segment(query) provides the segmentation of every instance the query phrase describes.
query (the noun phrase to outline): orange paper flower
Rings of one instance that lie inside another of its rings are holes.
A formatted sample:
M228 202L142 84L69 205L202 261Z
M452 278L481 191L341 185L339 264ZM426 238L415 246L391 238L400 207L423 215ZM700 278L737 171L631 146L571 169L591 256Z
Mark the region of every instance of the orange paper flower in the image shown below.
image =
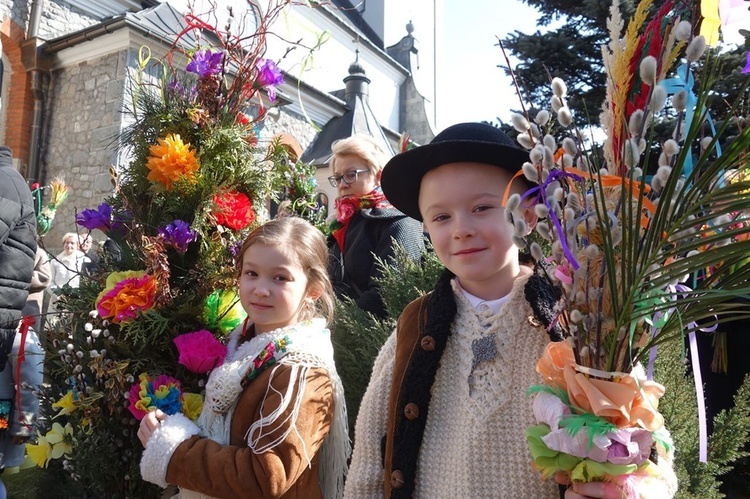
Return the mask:
M548 344L536 367L537 372L543 377L545 384L557 386L566 390L572 405L585 411L593 413L615 424L618 428L638 426L651 431L659 430L664 424L663 416L658 412L658 401L665 391L664 387L658 383L637 378L631 374L625 374L613 381L592 377L577 370L574 356L571 346L565 342L554 342Z
M150 155L146 165L150 172L147 179L164 185L167 190L171 190L173 183L180 179L192 180L200 165L195 156L196 150L184 143L179 134L169 134L165 139L158 139L158 144L150 146Z
M537 363L536 368L537 372L541 375L545 383L552 386L556 386L565 389L566 385L563 372L566 367L573 367L575 364L575 357L571 346L566 342L550 342L547 345L543 354Z
M105 289L97 297L96 306L101 318L110 318L116 323L133 321L139 313L149 310L154 306L156 293L156 278L141 271L127 271L125 272L113 272L108 276Z

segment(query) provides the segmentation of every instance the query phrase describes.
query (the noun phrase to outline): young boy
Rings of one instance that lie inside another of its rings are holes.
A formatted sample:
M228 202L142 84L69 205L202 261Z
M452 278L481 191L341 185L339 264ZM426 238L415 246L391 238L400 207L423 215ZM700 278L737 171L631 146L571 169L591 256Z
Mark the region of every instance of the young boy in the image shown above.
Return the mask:
M512 179L529 157L506 134L488 124L466 123L449 127L427 144L394 157L382 171L383 192L396 208L425 224L436 254L446 268L432 292L407 306L398 320L397 328L380 351L357 419L354 452L345 490L346 498L385 497L465 498L556 498L560 493L554 481L542 479L533 466L525 438L525 429L535 423L528 388L541 381L534 368L548 341L562 338L553 327L548 334L550 304L555 301L554 290L545 289L529 268L519 265L517 248L511 243L512 227L504 219L503 198L508 183L516 193L528 189L523 177ZM611 483L578 484L564 492L566 497L627 497ZM670 497L676 488L675 479L659 490L659 497ZM529 229L537 222L532 208L523 211Z

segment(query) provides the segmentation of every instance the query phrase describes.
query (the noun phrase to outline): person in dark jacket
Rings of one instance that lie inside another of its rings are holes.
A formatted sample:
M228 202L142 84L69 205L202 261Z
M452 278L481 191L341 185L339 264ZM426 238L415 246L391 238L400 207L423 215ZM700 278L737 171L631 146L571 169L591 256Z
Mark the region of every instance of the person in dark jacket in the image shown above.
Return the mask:
M422 255L424 244L421 224L393 207L387 200L380 189L380 176L382 169L389 158L372 138L365 136L355 136L334 142L332 146L333 155L330 164L333 174L328 179L332 186L337 188L339 197L335 201L335 218L330 224L331 234L329 238L329 272L337 297L348 297L354 300L361 309L382 318L387 315L376 281L381 274L376 258L386 262L394 255L396 244L400 244L411 258L418 259Z
M0 145L0 371L4 368L13 345L17 327L21 318L21 312L26 302L33 273L35 254L37 249L35 212L31 192L25 180L13 166L11 149Z

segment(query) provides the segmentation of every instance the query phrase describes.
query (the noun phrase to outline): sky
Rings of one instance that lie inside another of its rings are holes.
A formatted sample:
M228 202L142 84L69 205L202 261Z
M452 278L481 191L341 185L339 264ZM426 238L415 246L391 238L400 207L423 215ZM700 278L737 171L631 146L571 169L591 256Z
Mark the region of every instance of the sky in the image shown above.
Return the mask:
M511 109L518 109L518 99L510 79L498 65L506 63L497 42L497 37L502 39L515 30L531 34L535 30L539 12L518 0L471 0L471 8L467 8L468 0L444 0L445 39L442 68L443 74L438 76L436 133L452 124L467 121L493 121L498 117L509 119Z

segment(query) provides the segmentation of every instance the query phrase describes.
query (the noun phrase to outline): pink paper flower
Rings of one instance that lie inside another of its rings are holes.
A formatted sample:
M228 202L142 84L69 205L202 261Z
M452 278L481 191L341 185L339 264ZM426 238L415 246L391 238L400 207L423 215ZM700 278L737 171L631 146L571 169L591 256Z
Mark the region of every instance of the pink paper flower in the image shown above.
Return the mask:
M173 340L177 347L179 354L178 362L183 365L192 372L199 374L207 373L216 367L222 364L227 352L227 347L217 340L212 333L206 330L201 330L184 334L177 337Z

